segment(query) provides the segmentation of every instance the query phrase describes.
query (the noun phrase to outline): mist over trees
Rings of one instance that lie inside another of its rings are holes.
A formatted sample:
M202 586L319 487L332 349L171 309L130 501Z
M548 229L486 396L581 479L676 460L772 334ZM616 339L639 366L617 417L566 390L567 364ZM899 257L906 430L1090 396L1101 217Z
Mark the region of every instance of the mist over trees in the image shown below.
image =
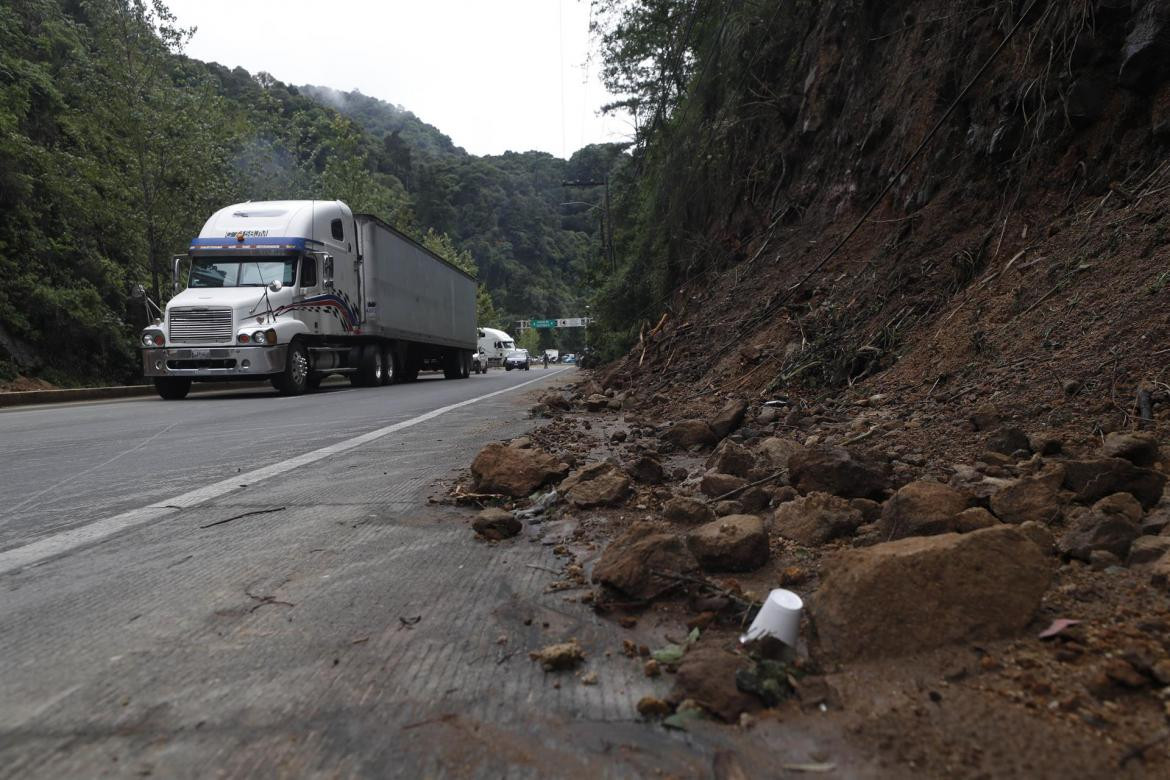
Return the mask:
M584 147L567 162L537 151L476 158L404 109L366 96L323 88L290 86L263 72L255 74L187 58L182 50L189 36L160 0L11 0L0 6L0 275L0 382L22 373L60 384L133 381L138 372L137 333L148 317L136 286L161 304L170 296L170 257L183 252L206 218L224 204L247 200L313 198L345 200L355 211L375 214L480 277L480 323L507 326L514 318L578 316L608 271L602 260L603 187L565 188L565 181L603 180L627 160L618 146Z

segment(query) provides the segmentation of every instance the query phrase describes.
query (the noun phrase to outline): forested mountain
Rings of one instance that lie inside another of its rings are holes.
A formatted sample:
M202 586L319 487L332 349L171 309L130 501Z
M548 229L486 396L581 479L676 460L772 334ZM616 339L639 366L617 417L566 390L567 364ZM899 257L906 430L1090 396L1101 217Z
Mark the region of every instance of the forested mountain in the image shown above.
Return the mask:
M267 73L254 74L184 57L181 49L189 36L160 0L15 0L0 5L0 275L0 382L22 372L60 384L132 380L137 372L136 333L147 315L137 285L160 304L169 296L170 262L215 208L234 201L279 198L338 198L360 211L374 213L466 266L474 265L482 282L481 322L500 325L516 318L577 315L601 272L602 187L565 188L565 179L601 179L625 158L617 147L588 147L566 161L538 152L475 158L406 110L356 93L286 85Z

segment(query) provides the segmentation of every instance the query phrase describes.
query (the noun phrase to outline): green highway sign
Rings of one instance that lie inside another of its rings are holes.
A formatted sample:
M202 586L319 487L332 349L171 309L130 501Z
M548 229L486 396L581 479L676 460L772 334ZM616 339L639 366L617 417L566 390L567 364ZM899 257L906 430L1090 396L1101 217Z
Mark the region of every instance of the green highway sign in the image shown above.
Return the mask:
M546 320L532 319L530 323L531 328L544 329L551 329L557 326L557 320Z

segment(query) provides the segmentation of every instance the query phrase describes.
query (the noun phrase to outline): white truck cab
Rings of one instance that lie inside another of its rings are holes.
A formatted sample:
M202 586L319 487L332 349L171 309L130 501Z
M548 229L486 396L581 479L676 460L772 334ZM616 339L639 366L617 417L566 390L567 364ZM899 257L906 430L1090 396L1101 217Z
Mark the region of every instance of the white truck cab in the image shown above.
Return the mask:
M481 326L478 330L478 348L486 357L488 364L498 366L502 365L506 356L516 348L514 339L504 331Z

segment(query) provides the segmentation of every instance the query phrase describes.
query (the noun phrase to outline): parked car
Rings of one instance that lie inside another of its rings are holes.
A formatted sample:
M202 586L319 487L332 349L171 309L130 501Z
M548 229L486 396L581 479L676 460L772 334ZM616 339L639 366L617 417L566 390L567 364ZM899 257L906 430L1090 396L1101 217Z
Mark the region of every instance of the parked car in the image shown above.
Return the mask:
M513 369L522 370L530 370L529 356L526 350L519 349L510 351L504 359L504 368L509 371Z
M561 364L572 364L576 362L576 356L572 353L568 353L561 357Z

